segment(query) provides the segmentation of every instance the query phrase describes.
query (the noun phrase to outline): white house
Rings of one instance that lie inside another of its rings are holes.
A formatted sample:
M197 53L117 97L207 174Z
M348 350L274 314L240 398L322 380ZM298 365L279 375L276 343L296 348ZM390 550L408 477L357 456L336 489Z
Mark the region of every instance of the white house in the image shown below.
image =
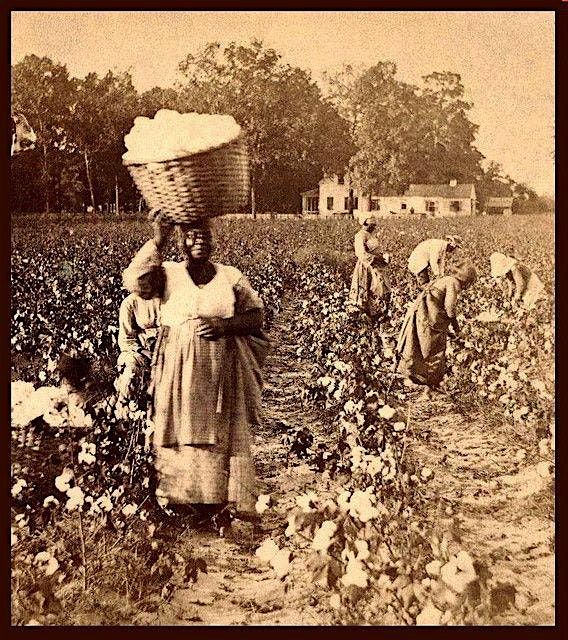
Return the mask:
M446 184L425 185L412 183L403 195L387 196L376 194L366 195L353 186L353 210L355 217L360 218L370 212L379 216L425 214L434 216L459 215L470 215L476 213L476 196L474 184L458 184L455 179ZM347 213L350 185L344 179L334 176L322 178L319 183L319 188L302 193L302 213L307 214L318 214L323 217ZM318 206L315 210L316 194Z
M476 196L475 187L472 183L458 184L456 180L452 180L447 184L410 184L405 193L408 207L416 213L425 213L437 216L460 215L471 215L476 213Z

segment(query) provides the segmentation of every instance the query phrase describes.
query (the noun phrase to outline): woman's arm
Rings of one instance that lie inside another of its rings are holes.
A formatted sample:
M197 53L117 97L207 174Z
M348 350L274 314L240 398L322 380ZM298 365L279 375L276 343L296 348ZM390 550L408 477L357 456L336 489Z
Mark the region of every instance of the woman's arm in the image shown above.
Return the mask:
M251 309L241 313L236 313L232 318L212 318L202 319L196 330L196 334L205 339L210 340L214 340L232 335L237 336L249 335L257 333L262 329L263 321L263 313L261 309Z
M145 292L148 288L148 280L150 272L153 272L150 281L158 291L160 298L163 291L164 280L163 273L160 268L162 264L161 252L172 231L173 226L161 224L157 222L153 222L154 236L141 247L133 258L129 265L123 272L123 283L125 287L129 292L146 297Z
M512 298L513 302L519 302L524 294L526 287L526 282L517 266L516 265L512 267L510 272L514 285L515 290Z
M152 224L154 235L153 239L159 251L163 251L162 250L171 235L175 225L166 224L156 221L155 220Z
M430 264L434 277L440 277L444 275L445 267L445 256L447 245L447 243L442 243L435 247L432 252L430 258Z
M138 336L142 330L137 324L135 319L130 297L122 302L119 311L119 322L118 345L121 352L139 352L141 347Z
M450 322L450 325L457 334L460 330L459 324L456 318L456 309L458 297L460 290L460 286L458 282L455 278L451 278L445 288L445 299L444 304L445 310Z

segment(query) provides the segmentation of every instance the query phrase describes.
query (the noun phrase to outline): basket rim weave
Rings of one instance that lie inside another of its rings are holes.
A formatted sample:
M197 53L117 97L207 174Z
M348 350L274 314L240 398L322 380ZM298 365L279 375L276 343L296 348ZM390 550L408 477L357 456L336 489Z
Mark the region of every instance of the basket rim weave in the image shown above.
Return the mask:
M212 146L206 149L193 153L182 156L160 160L143 162L122 160L124 166L144 166L152 164L163 164L181 162L191 159L193 159L205 156L215 151L221 150L237 143L244 143L244 136L241 132L237 137L218 145Z

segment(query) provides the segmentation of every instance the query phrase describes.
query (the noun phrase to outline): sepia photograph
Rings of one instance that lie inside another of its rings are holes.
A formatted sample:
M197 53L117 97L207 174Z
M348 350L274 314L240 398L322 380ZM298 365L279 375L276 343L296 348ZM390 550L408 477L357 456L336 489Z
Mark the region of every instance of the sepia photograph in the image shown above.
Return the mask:
M438 626L552 627L555 619L555 26L565 8L541 10L115 10L11 10L10 24L11 147L9 163L10 261L10 430L11 626L215 626Z

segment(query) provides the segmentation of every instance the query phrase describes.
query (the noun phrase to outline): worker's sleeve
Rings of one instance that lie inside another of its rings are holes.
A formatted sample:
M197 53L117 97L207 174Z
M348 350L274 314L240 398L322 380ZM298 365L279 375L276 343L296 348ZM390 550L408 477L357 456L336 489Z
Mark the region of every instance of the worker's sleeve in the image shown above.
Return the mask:
M140 343L138 339L138 335L141 330L136 322L133 308L130 300L125 299L120 306L119 315L119 322L118 345L121 352L131 352L140 350Z
M521 299L525 292L527 284L520 271L515 264L512 268L510 272L513 279L515 290L513 298L513 301L518 301Z
M447 243L439 243L433 250L430 256L430 265L432 269L434 276L439 277L444 276L445 262L445 258Z

